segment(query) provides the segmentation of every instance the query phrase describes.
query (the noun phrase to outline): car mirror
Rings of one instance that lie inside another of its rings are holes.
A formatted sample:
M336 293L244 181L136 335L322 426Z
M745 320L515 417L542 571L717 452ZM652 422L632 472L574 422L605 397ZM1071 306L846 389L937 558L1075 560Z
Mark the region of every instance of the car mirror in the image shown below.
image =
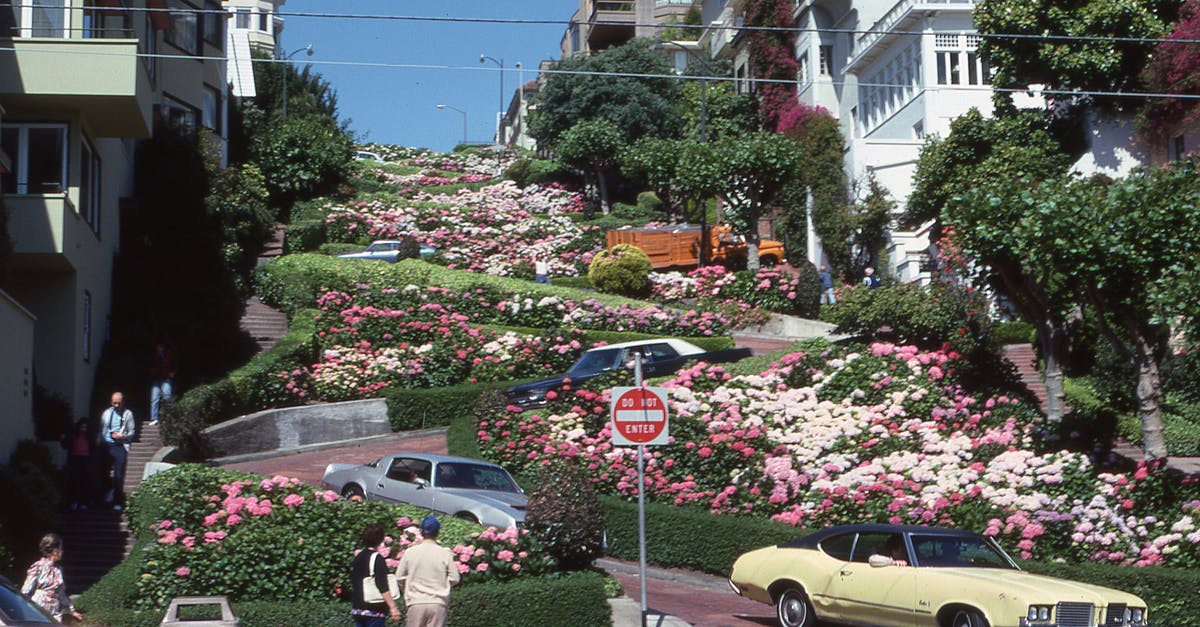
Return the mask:
M413 483L416 485L417 489L422 489L428 486L428 482L423 478L418 477L413 479Z
M894 560L888 556L877 554L871 554L868 559L868 564L872 567L882 567L889 566L894 564Z

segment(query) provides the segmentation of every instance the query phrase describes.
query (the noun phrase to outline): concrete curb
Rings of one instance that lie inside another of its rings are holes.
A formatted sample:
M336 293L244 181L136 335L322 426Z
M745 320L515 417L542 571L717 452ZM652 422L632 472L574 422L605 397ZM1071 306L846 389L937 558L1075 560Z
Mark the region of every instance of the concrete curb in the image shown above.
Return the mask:
M447 426L442 428L396 433L334 441L316 443L288 448L214 458L209 460L211 464L219 466L231 463L254 461L334 448L388 441L401 441L445 433L449 430Z

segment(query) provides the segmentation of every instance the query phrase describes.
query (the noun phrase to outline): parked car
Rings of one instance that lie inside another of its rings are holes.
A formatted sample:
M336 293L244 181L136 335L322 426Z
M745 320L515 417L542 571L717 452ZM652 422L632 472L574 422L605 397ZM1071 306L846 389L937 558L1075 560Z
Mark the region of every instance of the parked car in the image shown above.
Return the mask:
M1147 604L1137 596L1109 588L1023 572L994 540L975 532L938 527L860 524L831 527L790 542L745 553L736 560L728 583L738 595L776 606L778 621L785 627L810 627L820 621L887 627L1144 627L1147 623Z
M363 259L383 261L394 263L399 260L400 252L404 243L399 240L379 240L372 243L362 251L338 254L338 258ZM418 250L421 257L425 257L435 253L437 249L425 244L418 244Z
M750 356L750 349L732 349L717 351L707 351L684 340L669 338L667 339L641 340L602 346L587 350L574 365L564 374L510 387L506 391L509 401L521 407L540 406L546 404L546 392L562 388L567 379L575 386L605 373L625 367L633 358L635 352L643 353L643 375L647 377L672 374L690 360L701 360L711 363L735 361Z
M504 529L524 524L527 496L503 467L485 461L453 456L403 452L384 456L365 465L331 464L326 467L322 480L324 488L335 491L346 498L360 498L416 505L485 525Z
M42 608L21 594L19 589L4 577L0 575L0 625L7 626L19 626L53 624L60 624L53 617Z
M384 162L384 159L379 155L373 152L360 150L356 151L355 160L364 161Z

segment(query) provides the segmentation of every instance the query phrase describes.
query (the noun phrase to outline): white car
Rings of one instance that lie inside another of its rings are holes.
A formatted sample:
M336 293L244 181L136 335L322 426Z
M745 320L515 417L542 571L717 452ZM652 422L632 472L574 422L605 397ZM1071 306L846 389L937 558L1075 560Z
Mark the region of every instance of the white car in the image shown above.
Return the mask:
M399 240L378 240L370 244L365 250L356 252L339 254L338 257L352 259L363 259L383 261L390 263L394 263L399 260L399 252L404 243ZM426 257L435 253L436 249L422 242L419 246L419 253L421 257Z
M356 152L355 160L364 161L384 162L384 159L379 155L373 152L360 150Z

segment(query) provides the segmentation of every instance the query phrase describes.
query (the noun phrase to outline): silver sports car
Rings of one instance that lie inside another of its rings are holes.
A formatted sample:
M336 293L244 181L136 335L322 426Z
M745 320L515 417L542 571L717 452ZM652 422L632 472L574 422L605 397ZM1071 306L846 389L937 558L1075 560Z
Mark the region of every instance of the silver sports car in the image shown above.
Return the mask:
M527 497L504 468L491 463L462 457L417 453L395 453L361 465L331 464L326 467L322 480L323 487L337 492L346 498L358 497L396 503L412 504L472 521L487 526L494 526L503 529L524 524Z

